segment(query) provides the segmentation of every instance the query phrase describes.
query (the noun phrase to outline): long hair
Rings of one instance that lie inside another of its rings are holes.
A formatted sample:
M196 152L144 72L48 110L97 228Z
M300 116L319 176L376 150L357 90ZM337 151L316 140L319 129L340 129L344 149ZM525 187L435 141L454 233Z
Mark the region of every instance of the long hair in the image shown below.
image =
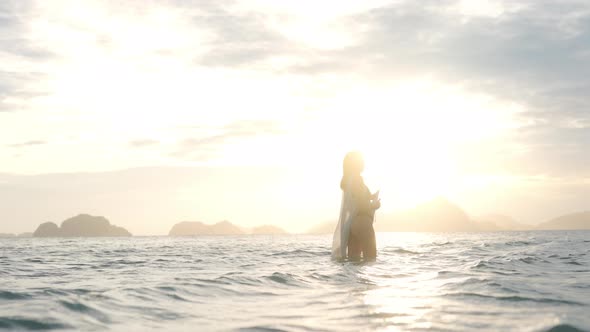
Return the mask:
M364 169L364 161L363 157L361 153L357 151L353 151L346 154L343 161L343 174L340 185L341 189L344 190L346 186L346 182L351 178L360 177L360 175Z

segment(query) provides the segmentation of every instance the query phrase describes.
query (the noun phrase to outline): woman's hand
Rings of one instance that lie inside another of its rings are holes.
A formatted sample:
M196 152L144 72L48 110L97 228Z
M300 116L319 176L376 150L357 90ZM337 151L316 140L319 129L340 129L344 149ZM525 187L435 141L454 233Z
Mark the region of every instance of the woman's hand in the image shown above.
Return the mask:
M380 199L376 199L378 200L372 200L371 203L371 208L374 210L376 210L380 208L381 206Z
M370 203L370 207L374 210L375 210L379 209L381 205L380 201L379 196L380 191L379 190L372 194L371 196Z

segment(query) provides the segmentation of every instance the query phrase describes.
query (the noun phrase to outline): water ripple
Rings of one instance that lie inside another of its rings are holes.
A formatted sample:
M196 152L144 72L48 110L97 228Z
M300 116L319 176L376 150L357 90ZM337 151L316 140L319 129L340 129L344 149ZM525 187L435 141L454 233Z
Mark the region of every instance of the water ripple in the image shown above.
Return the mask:
M335 262L330 259L331 236L216 237L142 237L126 239L0 239L0 277L0 329L15 330L170 330L313 331L401 330L490 330L575 331L590 330L590 277L589 232L573 233L545 232L426 234L404 233L378 234L379 256L376 262Z

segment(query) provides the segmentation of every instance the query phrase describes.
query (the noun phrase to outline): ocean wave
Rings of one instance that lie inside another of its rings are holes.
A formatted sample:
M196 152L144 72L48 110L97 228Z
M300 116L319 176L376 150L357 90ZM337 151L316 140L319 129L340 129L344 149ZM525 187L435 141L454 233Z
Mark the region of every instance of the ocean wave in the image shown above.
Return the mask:
M26 318L10 317L0 317L0 329L21 330L43 330L66 329L71 329L72 326L65 324L52 321L46 321L35 319Z
M373 312L371 313L365 313L354 316L357 318L361 318L382 319L388 319L398 317L406 317L410 315L406 313L401 313L381 312Z
M110 323L111 321L107 314L106 314L101 311L81 302L73 300L68 301L66 300L60 300L59 303L66 308L72 311L77 313L86 315L97 320L102 323Z
M33 296L29 295L31 294L13 292L9 291L1 291L0 289L0 299L5 300L20 300L29 299Z
M477 293L461 292L456 293L449 293L443 294L443 297L458 297L463 298L468 297L476 298L493 300L509 302L530 302L546 304L559 304L579 306L584 306L585 304L579 302L559 299L545 298L536 298L520 296L502 296L486 295Z
M317 327L308 327L304 325L298 324L270 324L264 325L254 325L235 329L235 331L246 332L275 332L298 331L327 331L329 330ZM288 317L292 319L294 317Z
M434 242L427 245L432 246L438 247L445 246L447 246L452 244L454 243L450 241L447 241L443 242Z
M253 326L241 328L237 329L237 331L246 332L279 332L288 331L286 330L280 329L278 328L260 325L261 326Z
M510 258L509 257L507 261L511 262L520 263L530 264L543 263L550 263L550 262L540 257L536 256L525 256L527 257Z
M519 233L504 232L473 234L417 234L411 237L399 234L378 235L378 257L376 262L333 262L330 256L330 238L314 236L250 237L203 237L196 241L179 238L77 239L68 240L36 239L34 247L25 241L10 240L10 246L0 241L2 251L0 297L0 330L68 329L77 331L116 330L231 330L343 331L370 330L391 327L401 330L418 330L426 327L437 330L520 330L536 326L538 331L565 331L572 326L577 331L590 329L588 290L590 286L587 279L590 263L586 241L590 236L589 232L559 236L554 233Z
M313 257L318 256L330 256L332 251L328 250L322 250L314 251L302 249L294 249L296 250L281 251L268 254L268 256L292 256L300 258L300 257L311 256Z
M481 278L471 277L465 280L456 282L450 282L443 284L442 288L443 287L447 289L457 290L476 289L493 289L493 291L505 293L510 293L514 294L518 293L518 290L514 288L508 287L497 281L493 279L485 278Z
M469 285L480 284L486 284L492 282L491 279L470 277L464 280L457 282L451 282L443 284L443 286L457 286L461 287ZM442 270L438 273L443 272Z
M408 250L401 248L385 248L384 250L383 248L383 253L403 254L407 254L414 255L419 254L421 253L409 250Z
M475 264L470 267L472 269L477 269L490 268L493 266L491 266L492 264L488 261L482 260L478 260Z
M240 273L232 273L226 274L217 278L216 280L218 280L226 282L226 284L231 284L242 285L255 286L259 285L263 282L260 278L256 278L243 275L240 271Z
M583 332L588 330L582 330L574 326L567 324L558 324L547 329L545 332Z
M518 240L516 241L511 241L505 242L505 245L510 246L528 246L533 244L537 244L535 242L531 241Z
M301 282L303 281L297 279L294 275L288 273L274 272L272 275L264 277L267 279L280 284L292 286L304 286L306 282Z

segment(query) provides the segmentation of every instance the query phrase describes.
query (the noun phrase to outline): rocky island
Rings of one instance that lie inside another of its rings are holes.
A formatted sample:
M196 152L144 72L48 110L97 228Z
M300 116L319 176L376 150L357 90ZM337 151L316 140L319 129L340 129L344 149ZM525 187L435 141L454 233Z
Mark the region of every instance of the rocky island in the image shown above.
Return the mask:
M543 223L536 227L541 230L585 230L590 229L590 211L580 212L561 216Z
M252 234L266 235L287 234L287 232L278 227L270 225L265 225L245 230L227 221L222 221L215 224L206 224L199 222L186 221L175 224L169 232L169 236L184 236L207 235L254 235Z
M176 224L173 226L169 233L169 236L182 236L205 235L237 235L246 234L243 230L238 227L227 221L222 221L212 225L205 224L201 222L184 221Z
M61 227L52 222L46 222L41 224L33 234L33 237L111 237L132 236L132 234L125 229L111 224L105 217L99 216L93 216L86 214L80 214L80 215L70 218L62 222Z

